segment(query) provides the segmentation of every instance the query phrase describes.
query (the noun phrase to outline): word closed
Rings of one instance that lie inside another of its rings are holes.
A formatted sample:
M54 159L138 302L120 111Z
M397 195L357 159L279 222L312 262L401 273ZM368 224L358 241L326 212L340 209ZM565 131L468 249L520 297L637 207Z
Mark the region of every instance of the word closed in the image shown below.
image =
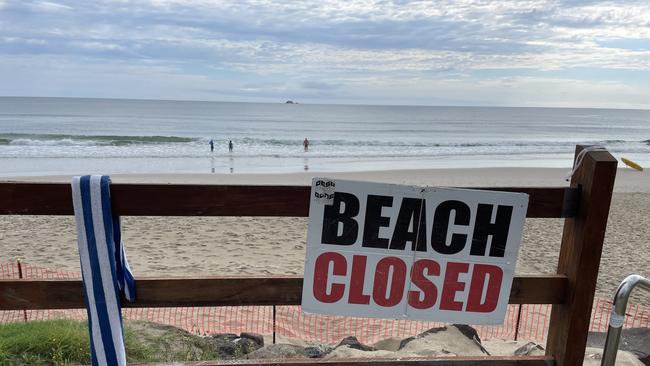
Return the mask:
M440 188L429 188L314 178L312 188L302 302L303 312L396 319L407 319L474 324L498 324L503 322L509 298L528 202L528 195L516 193Z

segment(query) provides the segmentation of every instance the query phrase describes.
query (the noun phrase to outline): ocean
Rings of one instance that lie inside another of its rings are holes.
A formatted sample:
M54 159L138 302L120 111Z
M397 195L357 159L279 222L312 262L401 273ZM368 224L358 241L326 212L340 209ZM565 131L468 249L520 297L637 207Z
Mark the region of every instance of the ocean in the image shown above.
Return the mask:
M496 167L571 167L575 145L580 143L604 145L617 157L624 157L650 167L650 110L544 108L464 107L325 105L133 100L62 98L0 97L0 177L71 174L166 173L256 173L352 171L398 169ZM310 142L309 151L305 153L302 143L306 137ZM232 154L227 150L230 139L234 146ZM210 152L210 139L215 143L214 152Z

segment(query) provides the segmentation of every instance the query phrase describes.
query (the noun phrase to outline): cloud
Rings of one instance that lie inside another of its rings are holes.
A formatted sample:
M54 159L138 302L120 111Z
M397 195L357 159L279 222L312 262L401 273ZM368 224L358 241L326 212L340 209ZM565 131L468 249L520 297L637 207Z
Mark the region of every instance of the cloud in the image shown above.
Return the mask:
M299 2L251 0L217 2L206 0L145 0L132 2L108 0L80 2L70 0L46 1L0 1L0 53L25 62L50 58L79 66L79 72L95 67L94 72L108 72L116 65L138 65L142 73L151 70L151 77L163 77L160 66L172 71L180 94L195 95L203 90L207 95L233 98L254 94L256 98L276 98L289 91L315 99L344 94L347 100L364 100L381 86L389 96L394 82L452 88L451 80L459 80L469 87L485 82L476 75L486 72L510 85L532 85L527 76L536 71L550 82L536 84L551 89L558 79L567 80L566 73L579 68L593 69L592 76L582 73L579 85L596 87L605 80L637 88L634 78L620 79L620 70L646 76L650 69L650 6L646 1L515 0L506 2L469 0L413 1L307 1ZM189 81L198 79L208 84L221 80L221 87L189 85ZM55 80L56 66L44 64ZM10 60L0 60L7 74ZM17 94L18 90L5 89L5 94ZM156 92L143 90L143 97ZM57 93L55 85L51 85L51 93ZM624 103L622 97L611 97ZM96 95L107 91L95 90Z
M73 45L79 47L92 50L123 50L124 47L114 43L101 42L93 41L85 41L81 42L73 42Z
M324 82L314 81L306 81L301 84L302 88L306 89L319 90L332 90L340 88L341 86L340 84L336 84Z
M70 10L73 9L71 8L73 7L62 4L54 2L46 1L39 1L32 3L32 5L35 9L39 11L50 12L58 12Z

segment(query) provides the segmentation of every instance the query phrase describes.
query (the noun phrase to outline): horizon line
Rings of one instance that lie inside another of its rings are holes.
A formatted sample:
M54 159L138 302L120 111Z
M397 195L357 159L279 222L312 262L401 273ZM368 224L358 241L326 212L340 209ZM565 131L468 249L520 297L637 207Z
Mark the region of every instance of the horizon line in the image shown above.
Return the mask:
M35 96L13 95L0 95L0 98L22 98L45 99L79 99L102 100L127 101L168 102L207 103L231 103L254 104L268 104L275 105L279 104L300 105L349 106L384 107L404 107L447 108L509 108L552 109L587 109L610 110L621 110L650 111L650 108L590 107L545 106L529 106L497 105L453 104L448 105L436 104L380 104L348 103L333 103L321 102L319 103L301 102L294 99L287 99L284 101L273 102L267 101L236 101L214 100L188 99L174 99L136 98L114 97L91 97L69 96ZM291 100L293 103L286 103Z

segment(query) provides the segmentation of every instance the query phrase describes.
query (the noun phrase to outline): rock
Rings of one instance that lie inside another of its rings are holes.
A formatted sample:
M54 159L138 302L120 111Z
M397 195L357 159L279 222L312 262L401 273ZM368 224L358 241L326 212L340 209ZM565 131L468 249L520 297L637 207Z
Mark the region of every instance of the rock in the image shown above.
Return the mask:
M130 333L134 334L140 344L152 354L153 358L151 361L162 362L173 362L178 360L193 359L204 359L207 357L213 357L215 348L214 341L211 337L203 337L172 326L142 321L129 321L126 325Z
M230 358L235 357L236 347L234 341L239 338L236 334L231 334L226 333L222 334L215 334L210 337L213 341L215 345L216 352L220 358Z
M255 343L258 347L256 349L264 346L264 337L261 335L255 333L251 333L243 332L240 334L240 338L244 338L249 339Z
M394 358L395 353L393 352L381 350L374 350L366 351L355 348L346 345L344 346L338 346L324 357L325 359L340 358Z
M468 326L463 326L453 325L448 327L433 328L414 337L404 340L401 345L399 351L395 353L402 357L419 356L446 356L453 355L476 356L484 356L490 354L481 344L477 334L474 329Z
M241 337L234 334L223 333L225 334L216 334L211 336L212 339L215 345L216 351L220 358L239 358L262 347L263 339L259 339L256 337L261 337L254 334L249 334L243 333Z
M505 340L491 339L493 340L482 341L481 345L487 349L491 355L496 356L513 356L518 349L523 348L529 343L533 343L532 342L521 340L517 341L509 340ZM541 348L532 347L527 355L528 356L541 356L545 355L544 349L540 347Z
M643 366L643 363L633 354L627 351L619 350L617 354L616 361L616 366ZM600 366L602 358L602 349L590 347L587 347L586 349L584 361L583 366Z
M304 352L307 357L312 358L322 358L330 352L331 352L332 348L325 345L314 345L312 346L308 346L304 348Z
M241 358L242 356L254 351L262 347L259 343L249 338L239 338L234 341L235 347L235 358Z
M619 349L623 351L629 351L635 354L638 359L646 365L650 365L650 328L630 328L628 329L623 329L619 346ZM589 332L587 343L587 347L593 347L602 348L604 345L606 333Z
M460 324L453 324L452 326L459 330L459 331L469 339L471 339L476 340L480 345L481 341L477 331L472 327L468 325Z
M402 338L390 337L392 338L388 338L381 340L377 342L372 345L375 349L380 350L393 351L393 352L398 350L399 349L402 342Z
M373 351L377 350L373 347L365 345L360 342L359 342L357 338L353 336L349 336L345 338L335 347L335 349L340 347L347 346L350 348L359 350L364 351Z
M238 335L230 333L220 333L218 334L213 334L209 337L211 338L217 342L232 342L239 337Z
M531 355L534 351L539 350L544 351L544 348L538 344L537 344L533 342L528 342L528 343L519 348L514 351L514 355L517 356L527 356Z
M418 338L420 338L430 334L434 334L438 332L444 331L448 328L444 327L440 327L436 328L432 328L426 331L415 336L406 338L401 341L397 350L399 350L403 348L410 342Z
M274 345L269 345L251 352L244 357L250 359L277 359L300 358L306 358L305 352L303 348L299 346L287 344L272 344Z

